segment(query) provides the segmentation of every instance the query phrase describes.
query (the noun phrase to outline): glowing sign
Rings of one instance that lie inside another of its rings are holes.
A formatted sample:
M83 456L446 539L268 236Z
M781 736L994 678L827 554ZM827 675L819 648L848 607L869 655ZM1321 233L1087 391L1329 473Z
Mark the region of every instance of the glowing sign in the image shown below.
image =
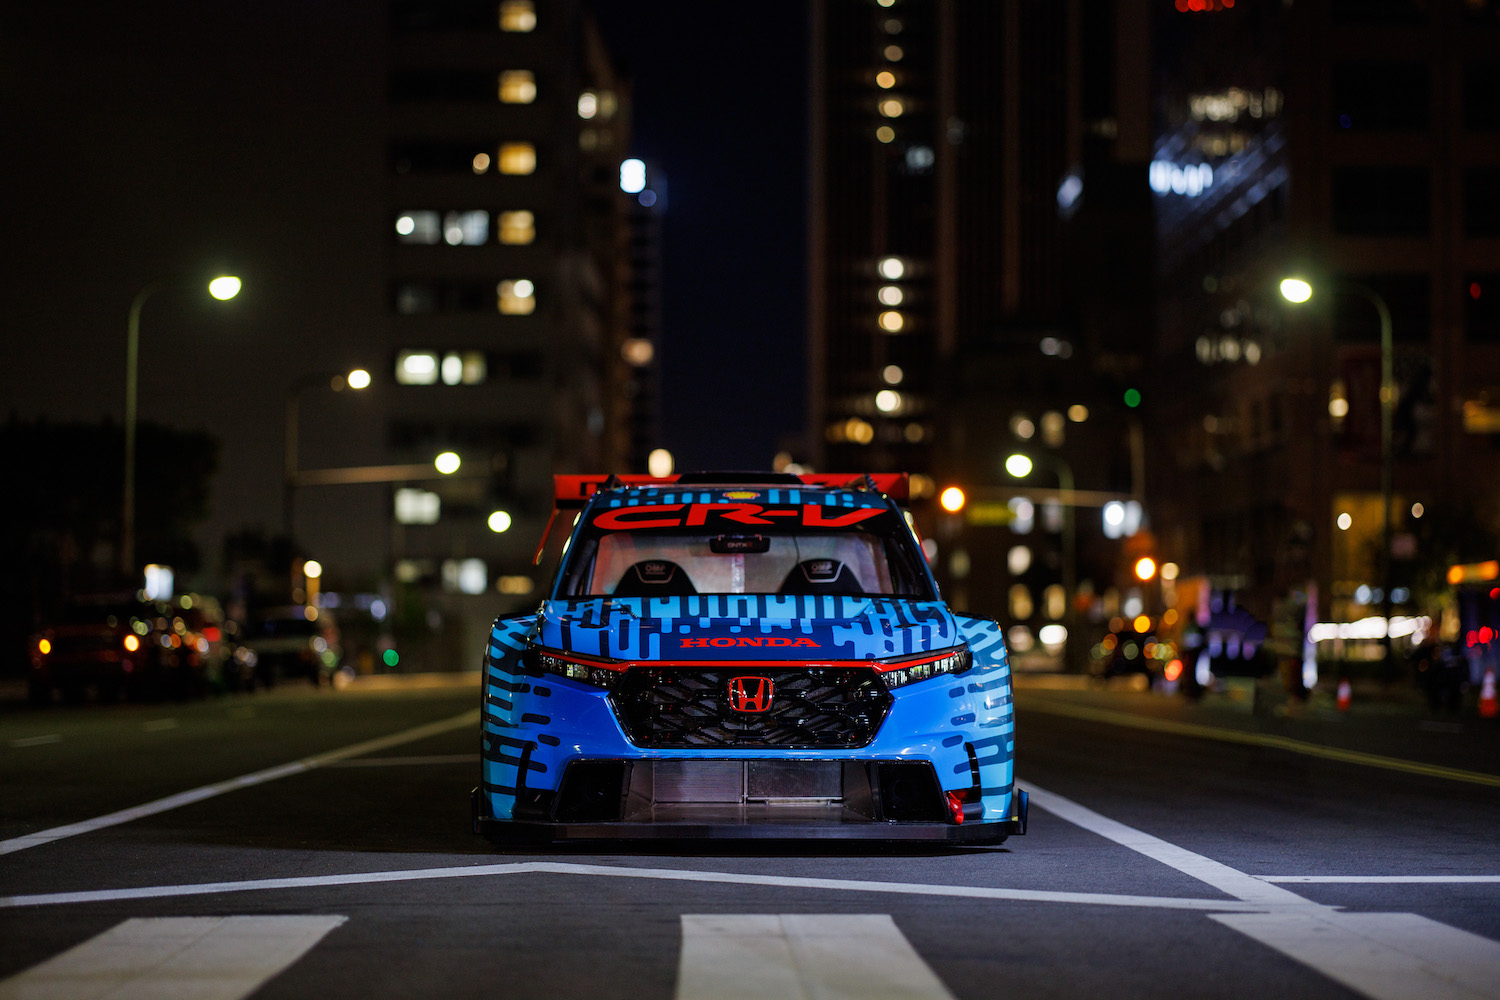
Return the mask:
M1156 160L1150 164L1148 176L1151 189L1159 195L1174 194L1196 197L1213 185L1213 171L1211 166L1205 163L1182 166L1163 160Z

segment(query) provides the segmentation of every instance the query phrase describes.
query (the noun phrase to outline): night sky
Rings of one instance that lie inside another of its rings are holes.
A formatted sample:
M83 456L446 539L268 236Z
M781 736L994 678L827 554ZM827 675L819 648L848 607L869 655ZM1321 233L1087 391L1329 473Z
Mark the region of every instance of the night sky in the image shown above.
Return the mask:
M209 4L188 0L139 0L130 4L24 5L8 12L0 36L0 121L7 151L0 159L6 222L0 266L0 319L6 358L0 369L0 415L61 420L121 419L127 310L134 293L161 274L200 277L227 268L245 277L245 292L231 304L215 304L193 286L163 291L148 301L142 319L140 419L208 431L222 442L210 517L198 537L211 551L225 533L246 525L278 526L284 390L301 373L384 365L366 332L385 328L386 164L384 18L368 0L266 0ZM633 153L660 165L669 179L663 294L663 442L682 467L767 467L784 437L802 428L804 390L805 6L791 1L743 9L717 3L599 1L599 14L610 48L635 85ZM304 399L304 468L379 462L378 388L369 402L314 392ZM353 487L339 504L381 512L383 492Z

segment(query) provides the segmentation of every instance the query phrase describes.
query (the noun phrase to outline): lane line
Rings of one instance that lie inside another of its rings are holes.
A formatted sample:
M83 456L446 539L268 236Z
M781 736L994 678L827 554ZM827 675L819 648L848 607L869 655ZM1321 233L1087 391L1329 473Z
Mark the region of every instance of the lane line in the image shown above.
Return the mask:
M54 744L62 742L63 738L61 734L48 734L38 736L13 739L9 741L9 746L13 748L23 748Z
M1492 787L1500 787L1500 775L1422 763L1365 752L1329 747L1277 735L1244 731L1138 716L1123 712L1068 704L1042 699L1028 699L1023 707L1033 711L1124 727L1278 750L1350 764Z
M464 754L363 758L338 761L326 766L345 768L463 764L479 763L480 755L476 753Z
M1163 897L1043 890L1033 890L935 884L885 882L669 869L657 869L550 862L519 862L513 863L248 880L19 895L0 897L0 909L55 905L66 905L266 890L314 888L407 881L434 880L534 873L726 884L766 887L998 900L1190 910L1206 912L1261 912L1265 906L1242 902L1184 897Z
M1500 943L1411 913L1344 913L1135 829L1101 815L1077 803L1027 783L1031 800L1046 811L1203 881L1241 900L1263 902L1262 912L1209 914L1213 919L1374 1000L1500 1000ZM1270 896L1257 891L1256 885L1275 890Z
M685 915L681 916L682 938L676 1000L953 1000L952 995L887 914L832 915L774 914Z
M0 856L106 828L175 809L229 792L255 786L351 758L406 744L464 727L478 726L479 709L472 709L454 717L303 758L299 760L200 787L91 819L0 841Z
M1333 875L1327 876L1298 875L1261 875L1255 877L1263 881L1272 883L1331 884L1473 884L1500 883L1500 875L1424 875L1368 876Z
M1071 823L1169 866L1203 882L1236 899L1269 907L1316 907L1320 905L1233 868L1106 817L1072 800L1025 782L1032 803Z
M1411 913L1249 914L1212 914L1213 919L1252 938L1375 1000L1471 1000L1496 997L1500 962L1500 943Z
M172 997L181 1000L242 1000L300 958L347 918L333 915L299 916L247 916L132 919L0 983L0 1000L132 1000L136 998Z

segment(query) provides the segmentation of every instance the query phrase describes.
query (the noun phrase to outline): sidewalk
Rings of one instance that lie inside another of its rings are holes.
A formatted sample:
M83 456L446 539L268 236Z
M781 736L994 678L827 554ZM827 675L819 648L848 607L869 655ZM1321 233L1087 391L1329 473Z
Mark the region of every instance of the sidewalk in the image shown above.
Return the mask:
M1472 691L1460 713L1432 713L1418 691L1395 687L1382 689L1377 685L1357 688L1348 711L1338 711L1330 693L1317 692L1305 702L1289 699L1273 681L1234 680L1195 702L1180 694L1159 694L1123 678L1107 684L1077 675L1019 675L1015 676L1016 700L1022 727L1029 712L1061 715L1106 724L1168 732L1193 738L1257 744L1296 751L1302 743L1312 755L1357 761L1358 755L1372 755L1422 766L1396 769L1424 773L1446 768L1478 773L1470 782L1500 788L1500 719L1478 718ZM1311 748L1328 748L1321 754Z

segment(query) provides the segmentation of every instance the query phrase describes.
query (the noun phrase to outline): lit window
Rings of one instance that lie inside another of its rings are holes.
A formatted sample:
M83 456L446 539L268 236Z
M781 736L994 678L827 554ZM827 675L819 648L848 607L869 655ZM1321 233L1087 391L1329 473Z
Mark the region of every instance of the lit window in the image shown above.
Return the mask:
M500 281L497 288L498 298L498 309L503 315L528 315L533 313L535 309L534 285L530 280L517 279Z
M537 19L533 0L503 0L499 6L499 24L502 31L524 33L531 32L536 28Z
M903 401L900 393L889 389L878 391L875 397L875 403L878 410L883 413L895 413L901 409Z
M896 118L901 116L904 111L904 105L902 101L894 98L889 98L880 102L879 107L879 111L884 117L891 118Z
M434 211L414 211L401 214L396 221L396 230L399 242L415 244L436 244L440 238L439 215Z
M458 592L472 595L483 594L488 588L488 570L484 560L472 559L446 560L442 562L441 575L444 589L450 592Z
M443 225L443 236L448 245L483 245L488 241L489 221L489 214L481 209L472 211L446 213Z
M447 385L468 385L484 383L487 376L487 362L483 352L473 351L449 352L444 355L440 367L441 381Z
M623 193L636 194L642 192L646 187L646 168L644 162L638 159L627 159L620 164L620 186Z
M436 384L438 377L438 358L435 352L428 351L401 351L397 356L395 377L398 384L419 385Z
M904 296L903 291L898 286L892 285L887 285L880 288L878 294L878 299L882 305L893 307L898 306L902 303Z
M905 273L905 266L903 260L897 257L886 257L881 259L878 266L880 275L887 280L892 281L901 279Z
M594 118L599 110L598 96L594 92L587 91L580 94L577 103L577 113L580 118L585 120Z
M514 211L504 211L499 214L499 243L510 245L529 245L535 240L535 219L532 211L516 210Z
M501 73L499 78L498 95L501 102L511 104L529 104L535 102L537 91L534 74L527 70L508 70Z
M497 581L497 588L500 593L510 595L527 595L533 592L535 584L531 577L523 576L501 576Z
M491 161L489 154L485 153L477 153L472 160L472 170L477 175L481 175L488 171Z
M504 143L499 149L498 168L500 173L510 175L530 175L536 170L536 151L533 144L525 142Z
M1012 619L1026 619L1031 617L1034 609L1030 591L1025 585L1017 584L1011 587L1008 592L1010 611Z
M892 35L900 34L904 28L903 22L899 19L895 18L889 18L883 22L882 27L885 33Z
M904 52L900 46L892 44L885 47L884 52L884 57L889 61L894 62L898 62L904 57Z
M903 431L903 435L906 441L913 444L921 443L926 436L926 428L921 424L916 422L907 424Z
M398 488L395 493L395 520L401 524L436 524L440 518L441 502L439 494L416 488Z
M935 154L930 146L911 146L905 153L905 162L908 169L915 173L921 173L931 169L935 161Z
M633 366L640 367L650 364L654 357L654 345L649 339L641 338L629 338L624 341L621 348L622 357Z
M889 71L882 71L876 74L876 82L879 87L883 89L889 89L895 86L896 80L895 75Z
M875 136L882 143L889 143L895 140L895 132L890 126L882 125L876 129Z
M904 326L904 318L901 313L894 310L888 310L880 314L879 319L879 324L882 329L889 333L898 333Z
M885 382L890 385L898 385L904 380L904 372L902 368L893 364L885 366L882 372L882 377Z

